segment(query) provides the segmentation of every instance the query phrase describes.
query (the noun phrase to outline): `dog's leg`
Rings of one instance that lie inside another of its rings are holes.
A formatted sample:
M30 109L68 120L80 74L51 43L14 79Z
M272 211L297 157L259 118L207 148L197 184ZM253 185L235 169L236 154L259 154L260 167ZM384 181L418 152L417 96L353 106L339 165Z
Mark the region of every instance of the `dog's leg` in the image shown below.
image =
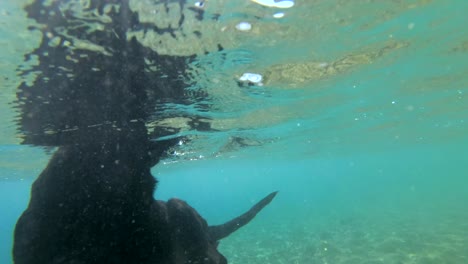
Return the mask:
M217 241L222 239L226 237L251 221L256 215L259 212L273 200L277 193L277 191L270 194L264 198L259 202L253 206L250 210L240 216L233 219L223 224L214 226L209 226L208 233L209 231L210 236L213 241Z

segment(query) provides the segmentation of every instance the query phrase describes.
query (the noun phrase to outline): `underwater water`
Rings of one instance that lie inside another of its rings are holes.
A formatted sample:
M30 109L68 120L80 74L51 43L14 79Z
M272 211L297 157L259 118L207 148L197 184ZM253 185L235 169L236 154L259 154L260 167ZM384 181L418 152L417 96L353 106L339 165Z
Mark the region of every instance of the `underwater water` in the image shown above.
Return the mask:
M440 1L423 0L403 1L334 0L296 1L290 9L259 5L273 1L224 1L205 1L205 18L218 14L218 19L211 21L192 20L188 14L180 26L188 29L175 40L164 36L139 35L139 31L130 33L160 54L171 56L194 56L180 75L187 93L194 96L190 101L160 101L147 125L150 131L163 127L177 128L175 133L151 133L154 140L185 136L184 140L169 150L152 172L159 181L154 197L162 200L177 197L187 201L211 224L219 224L243 212L271 191L279 191L277 197L249 224L220 242L219 250L232 264L249 263L358 263L453 264L468 263L468 36L466 11L468 2L462 0ZM12 263L13 232L16 221L28 204L31 184L45 167L55 148L22 143L25 137L19 126L20 111L16 93L21 82L35 78L19 74L19 70L35 64L37 60L25 62L24 55L39 45L41 34L27 28L37 22L27 18L23 6L33 1L1 1L0 6L0 76L2 90L0 94L0 205L0 263ZM158 13L153 1L134 1L130 7L139 12L141 20L173 25L180 21L176 13ZM210 129L191 126L194 115ZM86 42L81 49L100 50ZM169 8L180 8L170 1ZM189 7L197 1L186 1Z

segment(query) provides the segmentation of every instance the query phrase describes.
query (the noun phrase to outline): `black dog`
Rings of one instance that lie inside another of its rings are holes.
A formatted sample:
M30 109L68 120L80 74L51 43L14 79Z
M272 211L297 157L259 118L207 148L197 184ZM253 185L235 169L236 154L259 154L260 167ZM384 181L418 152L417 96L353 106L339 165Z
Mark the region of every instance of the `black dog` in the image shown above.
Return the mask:
M38 48L26 56L26 61L35 57L40 63L20 70L24 76L35 75L33 85L21 84L17 93L20 115L19 126L24 136L24 144L58 147L45 169L33 184L29 206L17 222L14 240L13 257L16 264L160 263L164 264L227 263L226 259L216 249L218 241L247 223L274 198L276 193L270 194L243 215L221 226L208 226L205 220L185 202L175 199L165 202L153 200L157 180L149 172L165 151L176 143L177 139L154 142L146 126L147 122L153 118L157 101L180 103L189 100L184 93L185 84L178 77L192 57L162 56L140 44L135 38L127 39L127 32L141 28L148 31L151 26L139 23L137 14L131 11L128 0L92 0L79 13L71 0L55 1L48 4L38 0L26 7L27 15L41 25L30 29L42 31L42 42ZM85 40L104 49L87 49L75 44ZM161 29L156 27L155 32L167 33L175 28ZM206 129L205 124L193 121L193 130L198 124ZM104 12L109 3L112 7Z
M211 226L189 205L179 199L172 199L167 202L153 200L155 181L149 170L163 148L162 144L146 144L127 136L122 131L122 136L114 135L108 140L99 144L92 144L65 146L59 148L45 169L33 185L29 206L18 221L15 232L14 261L19 264L62 263L169 263L173 264L192 263L227 263L226 259L217 251L218 241L249 222L257 213L273 199L276 193L272 193L258 203L243 215L223 225Z

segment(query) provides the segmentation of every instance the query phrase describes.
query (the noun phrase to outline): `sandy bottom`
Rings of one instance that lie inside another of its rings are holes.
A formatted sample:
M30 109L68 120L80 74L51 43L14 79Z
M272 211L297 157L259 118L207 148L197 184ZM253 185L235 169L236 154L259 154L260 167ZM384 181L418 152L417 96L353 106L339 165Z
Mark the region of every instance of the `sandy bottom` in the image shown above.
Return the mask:
M468 225L467 216L455 215L434 219L427 216L413 216L409 217L395 215L384 217L380 216L381 222L374 219L359 217L338 217L319 220L307 217L300 219L269 222L265 224L265 220L256 220L246 227L221 242L219 249L228 259L230 264L271 263L282 263L287 264L304 263L312 263L335 264L341 263L358 264L372 264L376 263L395 264L455 264L468 263Z

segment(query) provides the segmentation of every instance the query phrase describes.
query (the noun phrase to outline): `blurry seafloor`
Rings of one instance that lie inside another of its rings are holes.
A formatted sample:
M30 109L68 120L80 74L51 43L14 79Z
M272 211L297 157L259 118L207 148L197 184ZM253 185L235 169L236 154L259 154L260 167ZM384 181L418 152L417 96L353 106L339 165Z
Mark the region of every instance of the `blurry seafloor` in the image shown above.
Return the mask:
M200 46L222 42L226 51L201 56L193 66L194 90L205 89L211 96L210 111L205 114L217 132L182 131L194 140L173 151L173 155L154 168L154 173L161 181L155 196L160 200L175 196L186 200L211 223L219 223L239 214L268 192L279 189L279 195L253 222L221 242L220 251L233 263L438 263L468 263L468 36L466 12L468 5L467 1L364 1L299 1L290 9L267 8L245 1L207 1L206 11L222 14L218 22L205 25L187 24L205 32L203 44L190 41L190 48L172 43L159 47L162 53L199 53ZM10 263L13 225L27 203L30 184L46 164L48 156L42 149L19 145L20 139L16 130L15 90L20 80L16 75L17 65L22 64L22 55L37 46L37 36L26 30L28 23L21 8L22 1L1 1L0 7L0 71L1 77L0 114L3 119L0 134L0 263ZM259 73L264 77L263 86L238 86L236 80L245 72ZM166 125L186 127L183 118L173 117L148 126ZM197 106L177 106L168 106L174 113L199 111ZM235 25L242 21L251 22L252 30L244 32L235 29ZM279 20L272 17L275 12L284 12L285 16ZM145 1L133 2L136 9Z

